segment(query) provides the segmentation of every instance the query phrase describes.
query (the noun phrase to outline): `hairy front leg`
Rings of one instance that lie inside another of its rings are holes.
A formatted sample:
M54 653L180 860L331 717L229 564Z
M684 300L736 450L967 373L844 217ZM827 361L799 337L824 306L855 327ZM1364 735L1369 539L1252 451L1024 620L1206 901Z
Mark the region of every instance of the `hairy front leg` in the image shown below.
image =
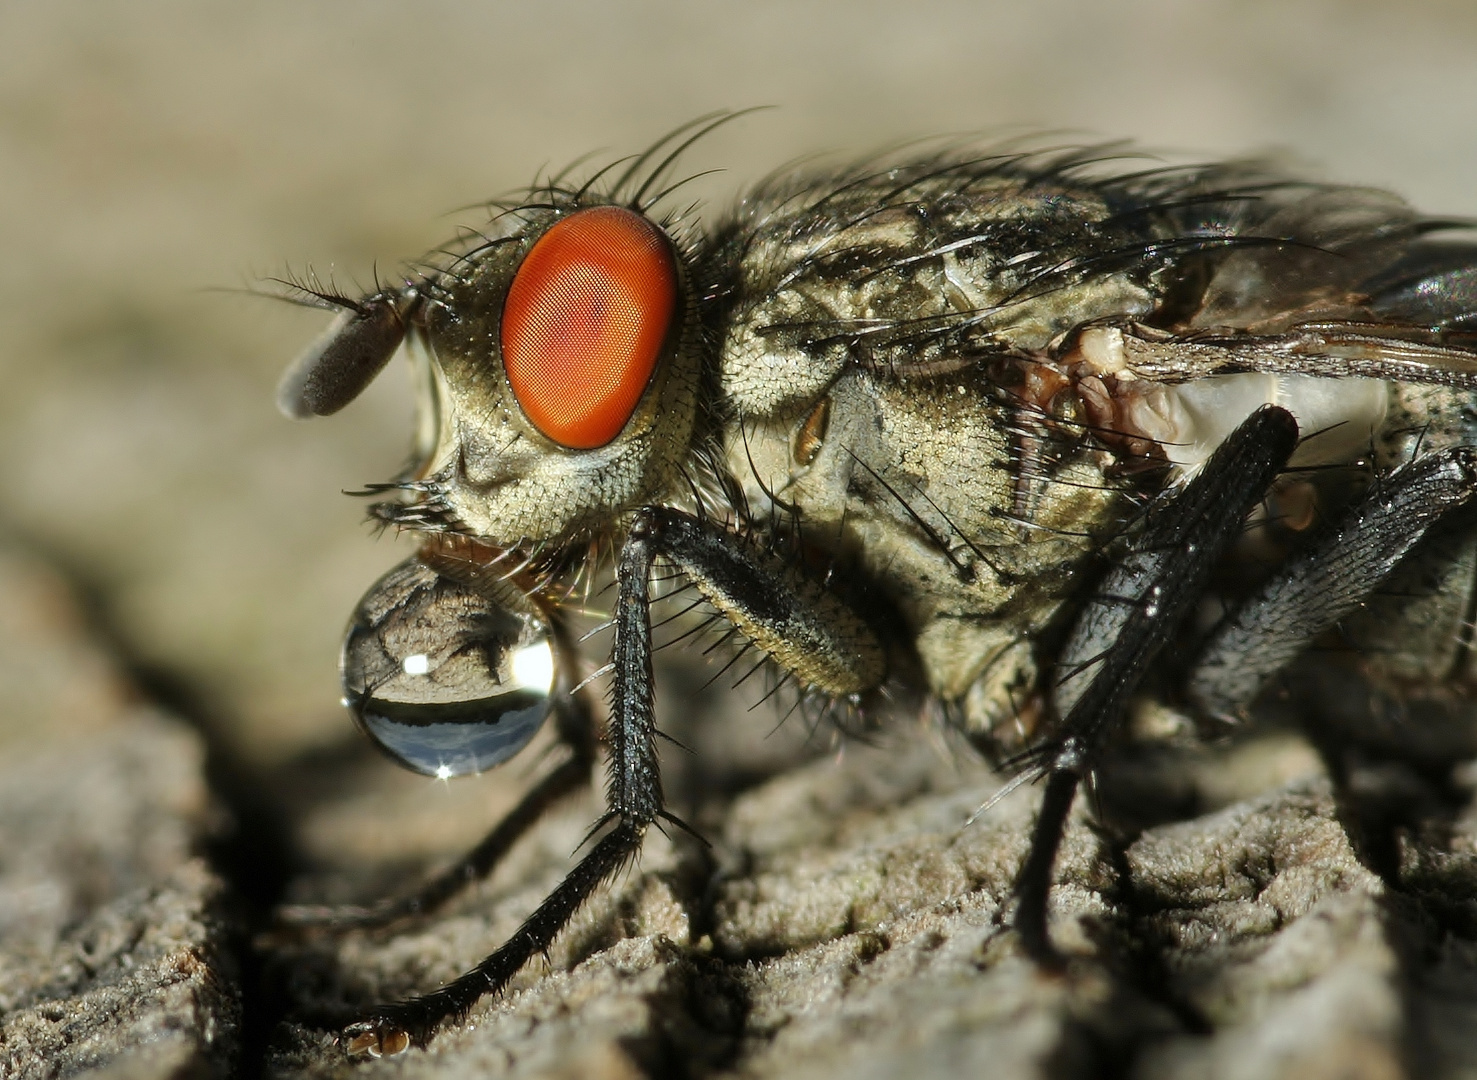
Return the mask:
M611 715L608 727L607 811L594 830L609 829L505 944L467 973L430 994L371 1008L343 1031L349 1050L391 1051L408 1042L423 1046L445 1021L463 1017L482 996L501 991L528 960L544 951L593 892L636 855L649 825L663 818L678 823L665 809L656 748L649 581L658 554L678 568L745 637L810 686L838 695L864 692L880 684L886 671L883 651L873 631L820 584L721 525L668 509L653 507L637 512L618 564Z

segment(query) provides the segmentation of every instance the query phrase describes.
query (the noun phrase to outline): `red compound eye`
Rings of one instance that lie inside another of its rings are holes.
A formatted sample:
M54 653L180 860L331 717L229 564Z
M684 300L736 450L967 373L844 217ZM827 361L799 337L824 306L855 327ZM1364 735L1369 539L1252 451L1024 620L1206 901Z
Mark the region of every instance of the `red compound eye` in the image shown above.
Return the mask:
M501 327L503 361L509 384L522 409L537 429L555 442L573 449L592 449L611 442L631 417L653 372L676 306L677 280L673 255L663 232L641 215L619 207L605 206L574 212L551 227L530 249L515 275L504 304Z

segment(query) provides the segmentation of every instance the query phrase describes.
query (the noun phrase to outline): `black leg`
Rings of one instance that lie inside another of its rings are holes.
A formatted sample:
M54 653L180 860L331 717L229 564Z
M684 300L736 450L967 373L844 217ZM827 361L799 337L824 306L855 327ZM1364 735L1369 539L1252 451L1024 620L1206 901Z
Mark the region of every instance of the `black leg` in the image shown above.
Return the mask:
M470 971L433 992L401 1002L374 1007L343 1030L342 1039L348 1052L391 1052L408 1042L424 1046L444 1021L463 1017L482 996L501 991L529 959L545 951L591 893L638 853L647 823L625 819L598 841L589 854L579 862L507 942Z
M645 511L652 535L660 550L747 639L805 684L835 695L859 693L878 687L886 675L886 658L874 631L835 595L787 561L763 551L733 533L683 513L662 507Z
M1047 963L1060 963L1047 932L1047 904L1054 860L1077 787L1151 664L1202 595L1211 570L1240 533L1245 515L1259 501L1296 446L1298 426L1289 412L1267 406L1254 413L1231 434L1184 489L1149 511L1141 534L1112 569L1079 618L1062 656L1056 702L1065 716L1056 734L1030 751L1021 763L1047 779L1046 791L1029 852L1016 883L1018 903L1015 925L1029 954Z
M677 566L743 635L806 683L837 694L859 693L879 685L885 675L884 651L870 628L830 593L791 566L716 525L676 511L653 506L637 513L619 561L610 724L607 733L610 755L606 787L608 811L595 828L613 826L506 943L471 971L428 995L371 1009L342 1033L350 1050L391 1051L409 1043L424 1044L446 1020L463 1016L483 995L499 992L529 959L544 951L595 889L636 855L648 826L659 819L673 820L664 809L657 754L649 610L649 574L658 554ZM496 833L483 846L497 847Z
M1470 502L1477 493L1477 447L1457 447L1426 455L1379 480L1349 514L1226 618L1212 633L1186 684L1188 700L1211 716L1231 717L1249 705L1267 679L1290 663L1310 642L1360 605L1444 515Z
M477 846L448 868L423 883L414 893L368 906L287 905L276 910L277 933L318 932L335 933L380 927L431 913L474 882L488 876L513 845L557 800L585 786L590 780L591 761L587 754L578 754L565 761L538 782Z
M434 992L401 1002L376 1006L344 1029L342 1036L349 1051L388 1052L410 1043L424 1045L444 1021L464 1016L483 995L500 992L529 959L545 951L579 908L597 888L638 853L647 826L664 812L655 742L649 601L649 576L656 549L648 516L638 517L623 548L617 574L618 593L613 656L615 671L608 741L610 749L607 785L608 812L596 828L615 823L506 943L470 971Z
M1047 927L1047 911L1052 871L1081 776L1076 768L1054 767L1049 773L1027 855L1019 873L1016 886L1017 898L1016 929L1027 952L1038 964L1048 968L1061 967L1061 958L1051 943Z
M276 928L267 938L312 932L334 933L377 928L430 913L475 882L489 875L512 847L556 801L588 784L595 756L594 724L587 692L573 692L578 670L574 646L564 621L556 616L548 620L558 661L559 682L553 693L555 722L559 738L571 755L529 790L518 803L470 852L407 896L392 898L370 906L344 905L288 905L275 911Z

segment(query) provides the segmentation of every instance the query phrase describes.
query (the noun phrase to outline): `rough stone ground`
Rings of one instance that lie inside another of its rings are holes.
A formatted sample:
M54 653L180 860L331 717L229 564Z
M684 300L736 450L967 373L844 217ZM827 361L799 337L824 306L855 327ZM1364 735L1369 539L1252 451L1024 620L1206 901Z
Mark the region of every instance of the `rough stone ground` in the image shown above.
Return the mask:
M711 853L684 840L653 839L640 866L583 913L540 971L527 971L504 1001L480 1004L467 1023L423 1050L364 1066L372 1075L437 1076L482 1069L510 1076L1127 1076L1153 1078L1470 1076L1477 1067L1477 910L1473 820L1460 817L1439 847L1407 841L1404 885L1393 890L1359 861L1342 828L1330 784L1303 742L1272 735L1194 762L1227 805L1195 819L1153 828L1122 849L1077 821L1063 851L1053 909L1053 930L1074 958L1066 977L1044 976L1025 961L1006 926L1010 883L1024 848L1035 795L1018 791L969 829L960 826L998 780L921 739L819 758L747 789L724 808ZM395 936L364 937L284 955L290 997L304 1005L429 988L499 942L556 879L597 806L584 799L549 821L490 885L429 926ZM280 1032L267 1066L273 1077L340 1075L346 1067L318 1032L296 1027ZM1278 771L1302 776L1254 795L1232 789L1238 781L1256 786Z
M203 856L202 843L217 818L205 781L201 740L193 731L131 692L113 662L87 634L84 618L63 580L14 550L0 552L0 684L11 690L0 715L0 1077L53 1077L84 1074L124 1078L227 1074L241 1055L240 924L225 912L222 879Z
M1072 959L1065 976L1044 975L1024 959L1008 927L1010 882L1024 850L1035 794L1021 789L966 829L964 819L999 786L996 776L918 729L885 732L882 743L822 755L797 723L764 740L770 713L730 713L683 768L670 752L675 796L714 845L654 834L641 861L581 913L547 958L426 1048L379 1060L351 1061L314 1016L436 986L494 947L558 879L598 807L593 795L574 796L519 844L503 869L431 919L398 931L292 942L261 938L249 952L251 866L230 857L232 828L210 796L200 737L133 691L94 638L61 580L13 550L0 557L0 651L7 677L30 693L7 708L0 729L8 748L0 787L0 1076L539 1077L743 1076L1199 1078L1477 1076L1477 816L1464 809L1438 829L1402 832L1398 886L1385 882L1355 854L1317 756L1297 737L1279 732L1175 758L1176 799L1192 789L1212 812L1150 828L1123 844L1077 819L1062 850L1052 930ZM431 800L376 758L350 751L312 764L317 783L285 782L298 864L285 889L292 900L368 900L402 888L465 843L515 795L516 779L446 786ZM722 700L681 686L675 697L711 714Z

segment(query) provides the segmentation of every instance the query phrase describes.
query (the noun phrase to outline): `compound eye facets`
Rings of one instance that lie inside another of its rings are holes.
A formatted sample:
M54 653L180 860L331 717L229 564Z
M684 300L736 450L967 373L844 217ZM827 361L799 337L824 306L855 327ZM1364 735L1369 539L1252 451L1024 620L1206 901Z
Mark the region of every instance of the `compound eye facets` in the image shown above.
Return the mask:
M519 405L535 427L554 442L569 449L593 449L611 442L631 418L653 373L677 308L678 276L670 242L656 225L638 213L614 205L579 210L557 222L532 246L515 275L505 299L501 324L501 345L505 374Z
M482 772L509 759L532 739L551 710L556 661L547 624L535 616L515 613L478 589L446 577L413 558L380 579L359 604L346 636L341 659L341 677L347 703L360 727L390 756L413 771L441 778Z

